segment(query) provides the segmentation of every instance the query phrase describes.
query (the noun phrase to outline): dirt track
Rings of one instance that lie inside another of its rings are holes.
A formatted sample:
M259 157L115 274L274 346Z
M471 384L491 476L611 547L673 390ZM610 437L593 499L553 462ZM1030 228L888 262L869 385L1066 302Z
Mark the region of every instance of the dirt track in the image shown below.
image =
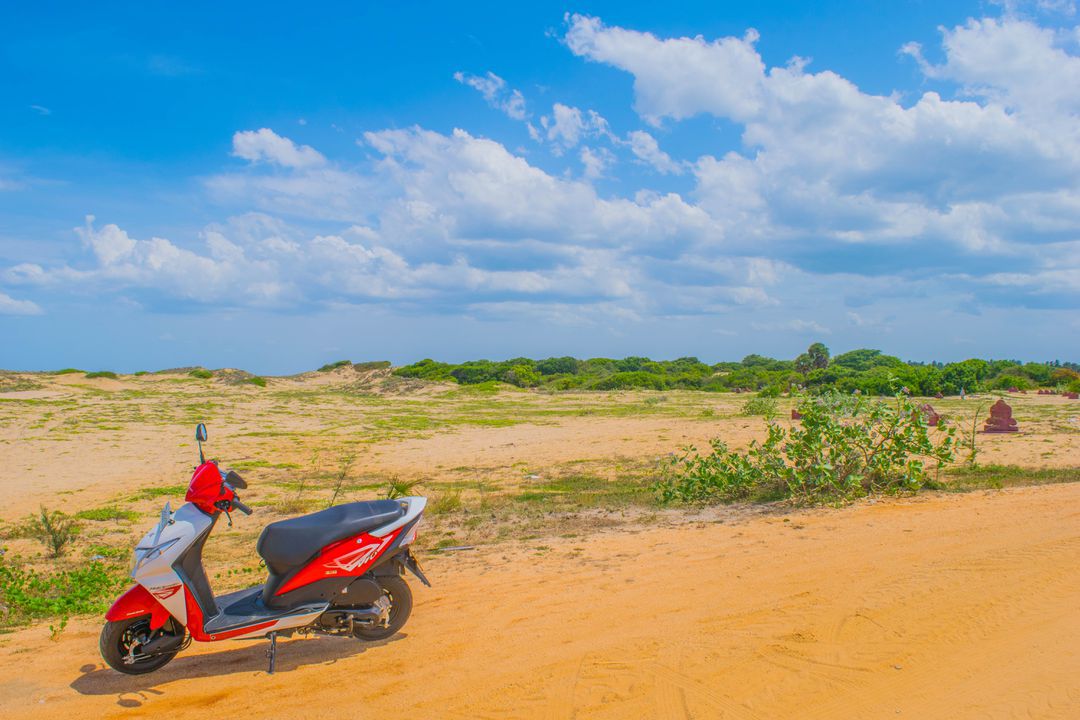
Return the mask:
M417 608L402 638L369 647L339 638L297 639L280 645L278 675L264 674L263 642L194 647L157 674L131 679L104 669L96 652L96 626L76 624L55 644L40 627L9 636L0 649L0 709L5 718L266 717L575 718L948 718L1080 718L1080 484L965 495L943 495L715 524L613 532L584 539L544 541L549 550L499 548L433 559L427 565L436 587L416 590Z

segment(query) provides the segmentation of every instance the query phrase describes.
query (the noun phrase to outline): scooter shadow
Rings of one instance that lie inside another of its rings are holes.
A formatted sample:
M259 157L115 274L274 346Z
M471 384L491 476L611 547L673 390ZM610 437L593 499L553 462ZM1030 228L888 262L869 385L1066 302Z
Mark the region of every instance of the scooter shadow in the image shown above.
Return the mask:
M137 707L143 704L136 696L141 695L144 701L151 695L161 696L166 693L156 687L179 680L222 676L238 673L266 673L268 668L267 649L269 643L261 643L219 652L185 656L181 654L160 670L144 675L125 675L100 664L86 664L80 670L83 674L71 683L70 687L82 695L118 695L117 704L124 707ZM307 665L329 664L360 655L369 649L383 646L406 638L407 634L399 633L392 637L379 641L361 641L351 638L327 637L299 638L286 641L279 640L277 646L275 674L291 672Z

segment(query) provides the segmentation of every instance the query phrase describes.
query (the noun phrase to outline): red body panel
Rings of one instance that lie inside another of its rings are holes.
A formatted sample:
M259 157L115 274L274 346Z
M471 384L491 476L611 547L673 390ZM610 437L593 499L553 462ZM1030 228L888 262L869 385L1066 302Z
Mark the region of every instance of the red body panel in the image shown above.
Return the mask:
M218 511L214 503L224 500L232 500L236 495L224 485L218 466L214 461L206 461L195 470L191 479L185 500L193 504L204 512L211 515Z
M105 617L109 621L116 621L147 614L151 614L150 625L152 631L161 628L170 617L168 610L141 585L135 585L117 599L107 612Z
M275 595L281 595L297 588L328 577L359 577L366 572L402 532L402 527L381 538L366 533L331 544L322 550L319 555L304 567L278 589Z

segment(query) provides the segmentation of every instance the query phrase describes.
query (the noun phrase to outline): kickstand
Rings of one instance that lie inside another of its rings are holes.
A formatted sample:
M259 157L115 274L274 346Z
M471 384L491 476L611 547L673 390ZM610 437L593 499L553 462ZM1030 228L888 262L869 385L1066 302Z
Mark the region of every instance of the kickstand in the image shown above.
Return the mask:
M276 656L276 648L277 632L273 631L268 634L270 645L265 655L269 658L269 665L268 674L273 674L275 670Z

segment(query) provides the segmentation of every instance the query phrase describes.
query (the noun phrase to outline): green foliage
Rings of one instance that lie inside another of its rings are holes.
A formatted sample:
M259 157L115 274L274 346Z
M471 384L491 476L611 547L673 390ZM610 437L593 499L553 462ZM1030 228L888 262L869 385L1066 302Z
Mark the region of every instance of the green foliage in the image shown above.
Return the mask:
M189 376L200 379L211 379L213 376L213 372L204 368L197 368L190 371Z
M772 419L778 414L778 402L775 398L759 396L750 398L743 404L740 414L744 416L763 416L767 419Z
M388 484L386 494L386 499L397 499L409 496L414 488L421 483L419 480L412 480L408 481L392 478Z
M328 372L339 368L351 366L352 362L349 360L340 360L335 362L326 364L318 368L318 372Z
M955 429L939 424L940 437L933 439L921 413L908 397L898 393L892 402L833 393L804 400L799 408L803 416L801 423L789 429L770 423L766 440L752 443L746 453L731 452L723 442L714 439L711 453L702 454L691 446L672 459L668 475L654 487L661 502L729 501L766 498L787 498L799 504L846 501L872 493L918 492L930 479L927 462L940 466L953 460Z
M85 371L79 369L73 368L66 368L52 372L53 375L63 375L70 374L85 373Z
M90 379L99 378L117 379L118 377L117 373L110 371L96 371L92 372L85 373L85 377Z
M594 382L591 387L598 390L647 389L660 390L666 389L667 385L663 377L644 371L635 371L619 372Z
M506 383L526 388L538 387L550 391L588 390L687 389L708 391L749 390L773 397L803 389L813 395L833 391L885 397L892 394L895 382L917 396L950 395L1008 388L1061 387L1080 379L1072 365L1056 363L1020 363L1007 360L990 361L973 359L947 364L908 363L874 349L853 350L830 359L830 351L823 343L814 343L792 361L751 354L737 362L723 362L710 365L692 357L658 361L643 357L577 359L569 356L542 359L514 358L506 361L474 360L457 364L443 363L428 359L394 370L394 375L436 381L450 381L469 386Z
M259 387L266 387L266 380L259 376L253 376L246 379L242 382L255 385Z
M353 364L354 369L361 372L386 369L391 367L391 361L368 361Z
M126 582L126 576L116 568L100 562L91 562L75 569L44 574L7 564L0 557L0 605L6 610L0 618L4 626L14 626L36 619L59 619L60 630L70 615L101 612L106 609L116 593Z
M79 528L74 519L58 511L49 511L42 505L38 515L30 519L26 526L26 534L31 537L43 543L49 551L49 556L55 558L59 557L65 553L68 545L74 540Z

